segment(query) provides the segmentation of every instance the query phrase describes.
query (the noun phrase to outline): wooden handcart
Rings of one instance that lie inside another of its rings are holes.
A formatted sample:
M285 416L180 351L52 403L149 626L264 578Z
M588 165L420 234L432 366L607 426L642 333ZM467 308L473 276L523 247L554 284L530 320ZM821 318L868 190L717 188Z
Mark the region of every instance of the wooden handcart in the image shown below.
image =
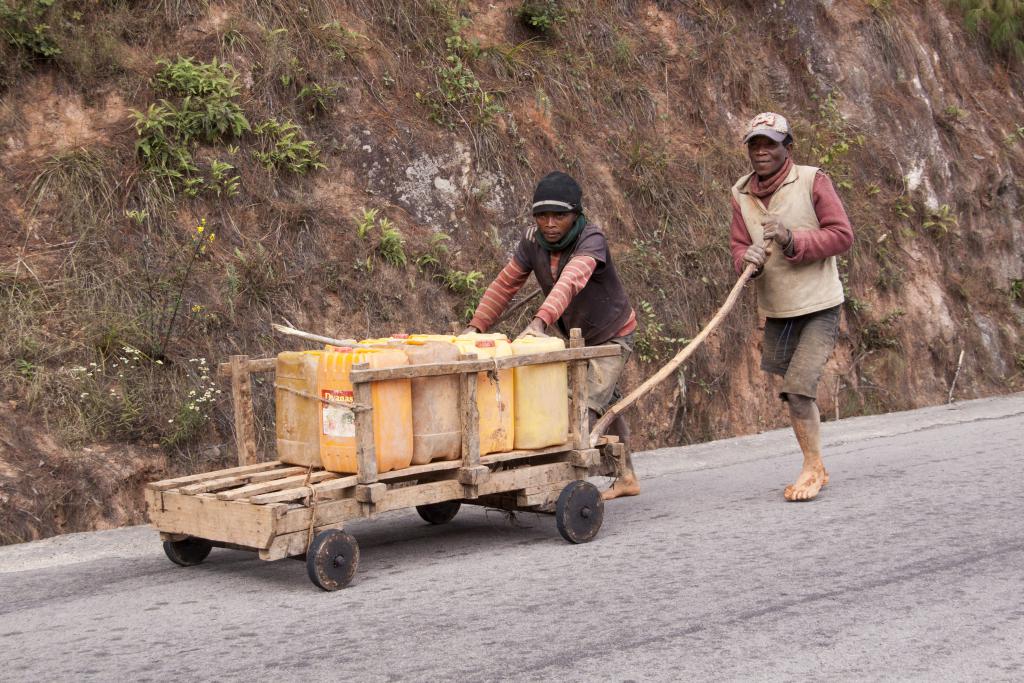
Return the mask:
M145 490L149 519L160 532L166 554L174 563L185 566L201 563L215 546L255 551L263 561L304 556L311 581L325 590L336 590L350 583L358 567L359 549L356 539L343 529L346 522L412 506L427 523L442 524L451 521L463 503L514 511L554 512L558 531L568 542L581 543L594 539L603 522L603 502L598 489L585 480L594 475L612 476L625 453L625 445L608 436L591 449L588 426L586 373L588 359L619 355L618 345L584 347L578 330L573 330L567 350L486 360L465 358L454 362L370 370L366 364L355 365L351 374L356 403L368 407L356 413L357 474L347 475L271 461L154 482ZM372 433L371 386L374 381L459 374L462 429L462 457L378 474ZM522 366L567 361L569 365L570 434L567 443L538 450L521 450L480 456L476 397L476 374ZM252 421L235 390L235 425L243 431ZM264 371L273 366L266 361L252 361ZM248 385L248 375L241 382L235 372L234 386ZM252 443L252 434L241 434L238 441Z

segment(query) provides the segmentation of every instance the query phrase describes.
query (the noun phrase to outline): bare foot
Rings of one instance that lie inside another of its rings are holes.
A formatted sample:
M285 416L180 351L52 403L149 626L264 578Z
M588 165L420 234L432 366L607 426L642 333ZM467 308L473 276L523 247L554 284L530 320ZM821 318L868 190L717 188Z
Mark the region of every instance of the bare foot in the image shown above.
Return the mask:
M612 486L608 489L602 492L602 500L609 500L620 497L631 496L637 496L640 492L640 486L638 481L634 474L629 474L616 479Z
M829 481L829 476L826 470L822 467L807 469L801 472L796 482L786 487L784 491L784 498L788 501L808 501L814 499L820 491Z

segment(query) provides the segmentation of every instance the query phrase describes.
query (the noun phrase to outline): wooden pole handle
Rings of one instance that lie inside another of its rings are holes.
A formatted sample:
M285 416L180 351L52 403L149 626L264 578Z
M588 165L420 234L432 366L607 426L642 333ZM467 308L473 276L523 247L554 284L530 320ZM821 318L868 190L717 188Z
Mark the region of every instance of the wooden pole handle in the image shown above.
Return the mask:
M590 448L596 447L597 442L614 419L669 376L684 362L691 356L700 345L718 326L734 307L743 288L758 270L754 264L748 263L723 304L708 324L682 349L667 363L639 386L607 410L595 424L590 433ZM766 252L765 261L770 254L772 240L765 240L763 245Z

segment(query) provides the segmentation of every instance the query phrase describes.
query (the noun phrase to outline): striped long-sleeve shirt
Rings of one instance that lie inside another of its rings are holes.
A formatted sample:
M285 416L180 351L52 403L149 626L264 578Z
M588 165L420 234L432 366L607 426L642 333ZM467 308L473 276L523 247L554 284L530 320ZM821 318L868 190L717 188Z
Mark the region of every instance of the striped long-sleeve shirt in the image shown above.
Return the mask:
M535 315L547 325L552 325L560 318L575 296L584 288L597 267L597 261L589 256L576 256L569 261L559 277L558 270L561 253L552 253L550 261L552 276L558 279ZM505 310L511 300L527 280L530 273L512 258L485 292L470 324L482 332L490 328ZM616 336L625 336L637 327L634 313Z

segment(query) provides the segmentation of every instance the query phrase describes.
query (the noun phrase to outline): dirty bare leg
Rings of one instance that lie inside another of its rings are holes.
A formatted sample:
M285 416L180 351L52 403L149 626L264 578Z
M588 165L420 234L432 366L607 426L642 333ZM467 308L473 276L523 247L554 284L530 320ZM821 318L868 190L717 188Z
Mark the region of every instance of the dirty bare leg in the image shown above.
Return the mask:
M815 399L794 394L788 394L788 405L793 429L803 454L803 464L802 469L796 481L785 488L784 495L785 499L791 501L806 501L815 498L823 486L828 483L828 475L821 457L820 434L820 415Z
M621 414L609 426L607 434L616 435L625 446L625 454L619 463L619 470L618 475L610 488L602 492L602 499L608 500L620 497L639 495L640 491L640 485L634 470L629 448L629 428ZM590 410L591 423L596 422L597 418L596 412Z

